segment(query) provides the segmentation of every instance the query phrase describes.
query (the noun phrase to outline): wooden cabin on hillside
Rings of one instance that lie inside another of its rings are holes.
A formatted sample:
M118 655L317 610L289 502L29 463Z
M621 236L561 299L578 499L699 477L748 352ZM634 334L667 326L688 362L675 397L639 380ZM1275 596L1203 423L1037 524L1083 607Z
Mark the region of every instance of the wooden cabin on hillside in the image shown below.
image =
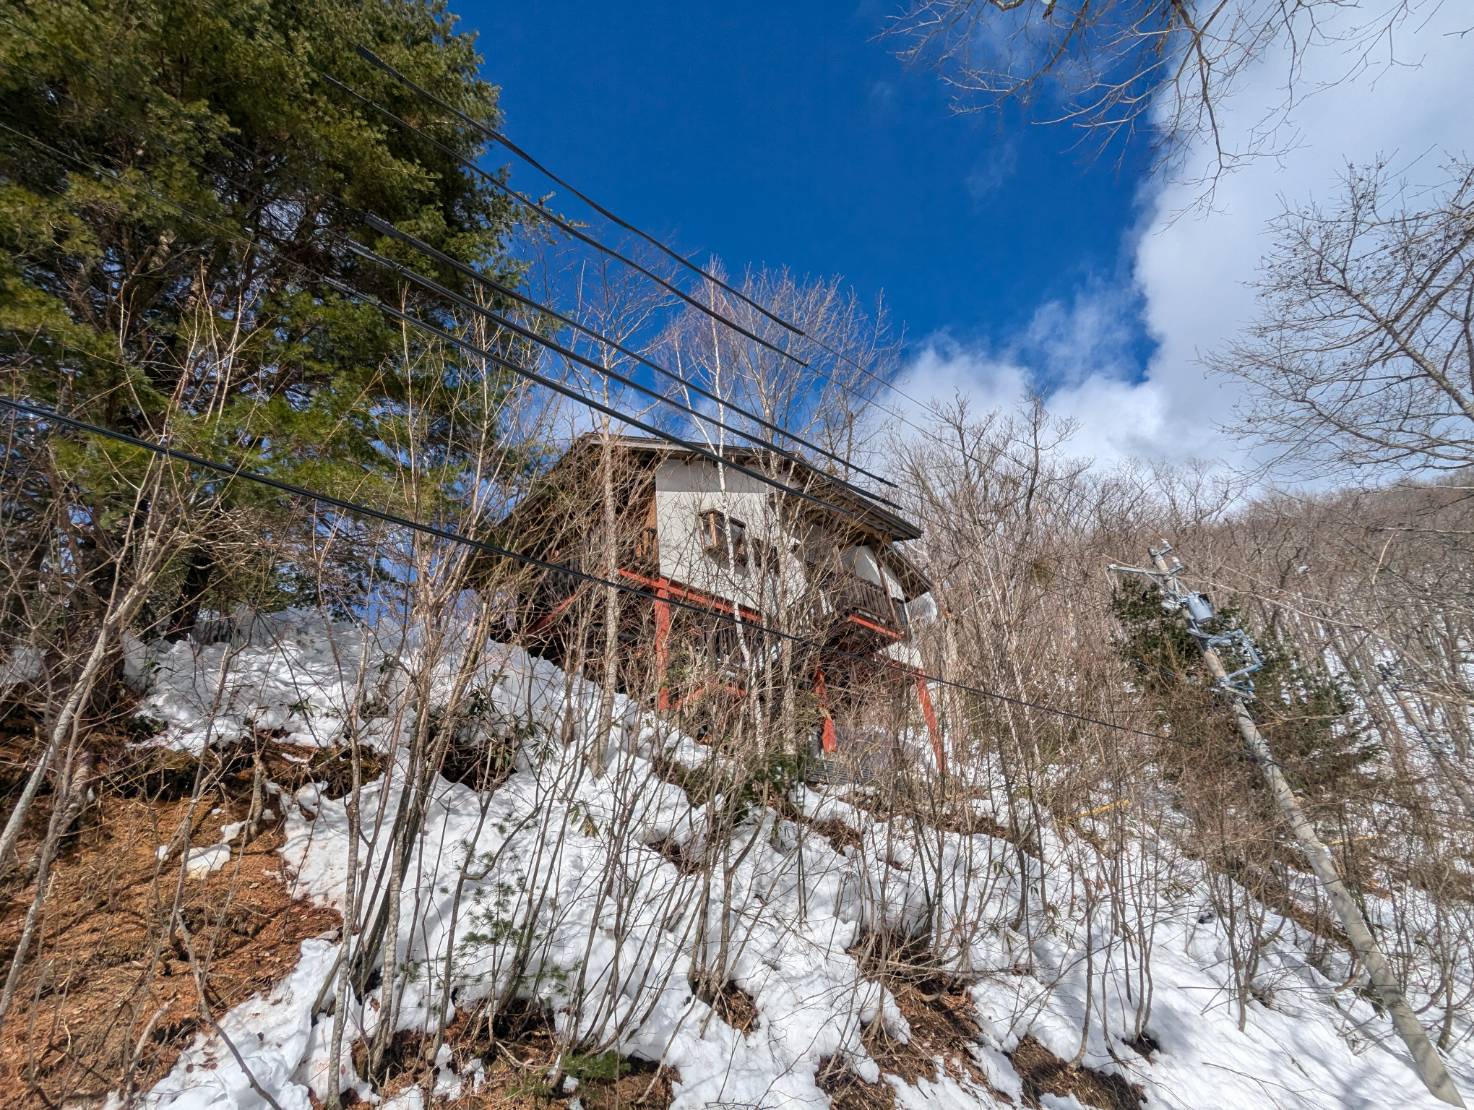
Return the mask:
M501 535L519 550L573 571L617 579L645 592L620 595L621 686L652 691L657 710L683 713L747 696L754 652L776 654L780 640L759 630L780 629L792 636L789 663L810 682L819 714L816 739L827 757L877 731L873 710L877 689L901 693L929 731L939 765L943 762L940 731L911 631L915 614L933 612L928 583L898 546L921 536L918 528L889 507L800 462L768 450L724 448L722 458L814 498L787 493L742 471L662 440L581 435L505 521ZM522 633L535 649L562 662L574 639L576 613L597 621L599 606L577 606L602 588L571 573L544 572L523 604ZM611 567L607 508L615 506L617 543Z

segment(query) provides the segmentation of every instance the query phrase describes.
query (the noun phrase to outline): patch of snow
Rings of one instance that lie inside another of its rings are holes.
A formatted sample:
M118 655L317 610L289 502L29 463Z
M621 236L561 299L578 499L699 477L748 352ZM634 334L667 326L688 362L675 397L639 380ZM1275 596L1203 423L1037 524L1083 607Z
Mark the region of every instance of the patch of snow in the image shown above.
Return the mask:
M1061 1095L1045 1092L1038 1097L1041 1110L1090 1110L1072 1095Z
M958 1080L944 1074L938 1079L919 1078L913 1085L893 1076L886 1077L894 1094L896 1106L905 1110L977 1110L981 1108L1000 1108L1010 1105L994 1098L990 1092L970 1081Z
M192 850L187 856L184 867L186 875L190 877L200 877L214 872L225 866L231 857L231 850L229 844L218 844Z
M264 995L258 995L231 1010L220 1022L222 1036L201 1033L181 1055L173 1069L140 1103L147 1110L204 1110L221 1107L236 1110L267 1110L270 1103L257 1092L258 1087L268 1093L283 1110L311 1110L310 1090L300 1074L312 1033L311 1005L336 960L337 945L322 939L303 941L301 959L288 977Z
M419 1088L410 1088L400 1094L381 1102L379 1110L425 1110L426 1103L424 1093Z
M900 1107L990 1107L997 1103L983 1086L947 1076L909 1084L883 1073L861 1039L872 1022L903 1043L911 1032L889 991L864 975L847 949L872 932L924 938L944 968L966 979L983 1038L970 1051L992 1088L1021 1103L1023 1086L1007 1055L1028 1035L1059 1056L1143 1086L1150 1107L1434 1107L1370 1003L1331 982L1349 972L1344 960L1311 966L1311 937L1275 914L1258 960L1268 1006L1250 1000L1239 1030L1229 926L1204 910L1204 867L1160 851L1146 833L1123 853L1108 854L1044 829L1038 857L990 835L968 835L872 816L858 792L796 788L792 802L804 820L838 821L859 843L841 851L811 828L754 804L725 841L715 837L716 813L658 775L658 765L710 765L714 754L620 697L608 735L597 732L598 689L512 647L490 643L477 655L473 685L486 709L475 725L517 745L514 771L491 792L435 778L405 862L392 960L402 969L397 1030L432 1032L489 997L534 1000L569 1038L675 1068L675 1107L826 1105L815 1079L822 1062L838 1058L865 1082L888 1082ZM231 642L161 648L142 712L167 723L160 742L194 751L267 727L302 745L340 743L346 726L387 754L385 774L359 791L357 832L345 801L312 784L279 798L286 820L282 855L299 893L350 916L350 888L366 889L358 927L385 897L378 885L410 779L401 736L413 668L430 668L432 698L447 698L464 643L433 655L415 630L362 628L295 613L257 619ZM239 1006L221 1021L255 1077L288 1110L339 1087L371 1094L353 1072L348 1044L335 1067L327 1058L333 1020L310 1012L337 960L336 943L306 941L298 968L272 992ZM219 1038L201 1036L144 1104L185 1110L261 1104ZM691 989L692 976L724 949L728 976L753 999L758 1016L747 1033L730 1026ZM362 999L339 1000L349 1041L375 1034L385 1003L381 987ZM480 1086L481 1070L454 1071L448 1056L438 1062L431 1102ZM1131 906L1079 894L1124 873L1135 895ZM1147 1031L1159 1046L1148 1062L1125 1043L1150 997ZM382 1105L423 1110L427 1094L414 1089ZM667 854L711 860L707 873L687 874ZM986 815L1000 784L980 781L975 808ZM605 769L596 779L583 757L597 737ZM1464 1041L1452 1063L1467 1078L1472 1058ZM348 874L349 847L356 834L359 874ZM1043 1105L1076 1107L1076 1100L1044 1095Z
M0 662L0 693L4 693L13 686L38 679L41 675L44 662L44 653L37 648L27 645L13 645Z

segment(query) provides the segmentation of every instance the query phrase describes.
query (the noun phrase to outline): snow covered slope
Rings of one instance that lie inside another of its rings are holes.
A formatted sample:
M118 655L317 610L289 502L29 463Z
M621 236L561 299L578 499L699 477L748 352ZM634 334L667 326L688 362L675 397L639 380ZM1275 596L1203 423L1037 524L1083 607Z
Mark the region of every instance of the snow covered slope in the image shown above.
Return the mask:
M517 999L543 1008L569 1042L673 1067L673 1106L827 1106L824 1076L841 1069L860 1082L886 1085L896 1105L942 1107L1079 1104L1068 1096L1032 1091L1014 1061L1022 1041L1126 1083L1150 1107L1432 1107L1387 1024L1352 987L1345 959L1272 910L1240 1029L1234 927L1213 913L1202 867L1145 835L1115 852L1088 827L1042 832L1032 853L994 836L953 832L907 817L877 818L857 792L799 787L778 807L687 794L716 756L620 697L608 737L596 737L598 691L511 646L437 643L417 629L357 627L293 612L257 620L233 643L165 645L133 660L153 684L139 712L164 724L158 742L194 752L260 729L312 748L355 742L382 756L383 773L347 797L310 785L281 800L288 813L284 861L300 893L365 926L382 910L390 921L394 949L362 998L347 990L340 935L307 941L289 978L222 1018L224 1037L203 1033L144 1102L154 1108L261 1107L306 1108L335 1088L379 1097L355 1070L352 1050L392 1014L395 1029L433 1033L487 1002ZM955 1047L968 1060L910 1080L885 1072L874 1046L912 1037L896 995L863 954L873 937L902 937L925 946L938 968L966 987L978 1036ZM395 847L397 819L416 806L417 753L406 737L456 690L475 696L471 740L513 753L486 789L431 776L413 837ZM424 1104L472 1095L481 1080L480 1064L442 1049ZM692 987L713 969L751 999L756 1014L740 1029ZM1474 1090L1474 1054L1463 1041L1451 1060L1462 1088ZM1100 895L1110 883L1132 893L1126 902ZM333 1022L342 1022L340 1055L333 1060Z

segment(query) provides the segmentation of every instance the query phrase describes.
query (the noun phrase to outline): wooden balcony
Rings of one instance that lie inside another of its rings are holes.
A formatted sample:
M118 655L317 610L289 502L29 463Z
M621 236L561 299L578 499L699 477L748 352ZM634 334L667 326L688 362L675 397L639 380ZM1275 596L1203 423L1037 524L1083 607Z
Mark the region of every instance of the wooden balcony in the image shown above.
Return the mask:
M903 607L894 602L886 590L849 573L832 579L823 586L821 598L822 619L831 638L866 639L874 646L906 639L907 633Z
M901 756L894 731L872 726L835 723L836 749L832 752L825 752L818 734L811 738L809 776L810 781L837 784L863 784L879 780L889 780L898 772Z
M653 576L659 574L659 547L657 530L651 526L641 529L621 545L620 560L621 565L636 572Z

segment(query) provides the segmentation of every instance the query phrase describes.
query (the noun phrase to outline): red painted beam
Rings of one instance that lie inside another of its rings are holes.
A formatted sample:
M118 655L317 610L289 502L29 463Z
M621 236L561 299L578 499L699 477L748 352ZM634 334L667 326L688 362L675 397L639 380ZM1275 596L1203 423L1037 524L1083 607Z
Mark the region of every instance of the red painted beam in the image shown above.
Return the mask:
M904 633L880 624L855 614L850 614L844 619L876 632L896 642L900 642L906 638Z
M537 620L528 630L531 635L543 631L558 619L577 599L577 591L562 600L555 607L542 617Z
M667 596L675 597L693 604L719 612L740 614L744 619L756 624L761 622L762 614L743 606L735 605L697 590L676 583L664 577L654 578L623 568L618 568L620 576L658 592L665 590Z
M926 677L918 673L915 677L915 685L924 720L927 726L938 765L939 773L946 776L947 764L940 727L930 695Z

